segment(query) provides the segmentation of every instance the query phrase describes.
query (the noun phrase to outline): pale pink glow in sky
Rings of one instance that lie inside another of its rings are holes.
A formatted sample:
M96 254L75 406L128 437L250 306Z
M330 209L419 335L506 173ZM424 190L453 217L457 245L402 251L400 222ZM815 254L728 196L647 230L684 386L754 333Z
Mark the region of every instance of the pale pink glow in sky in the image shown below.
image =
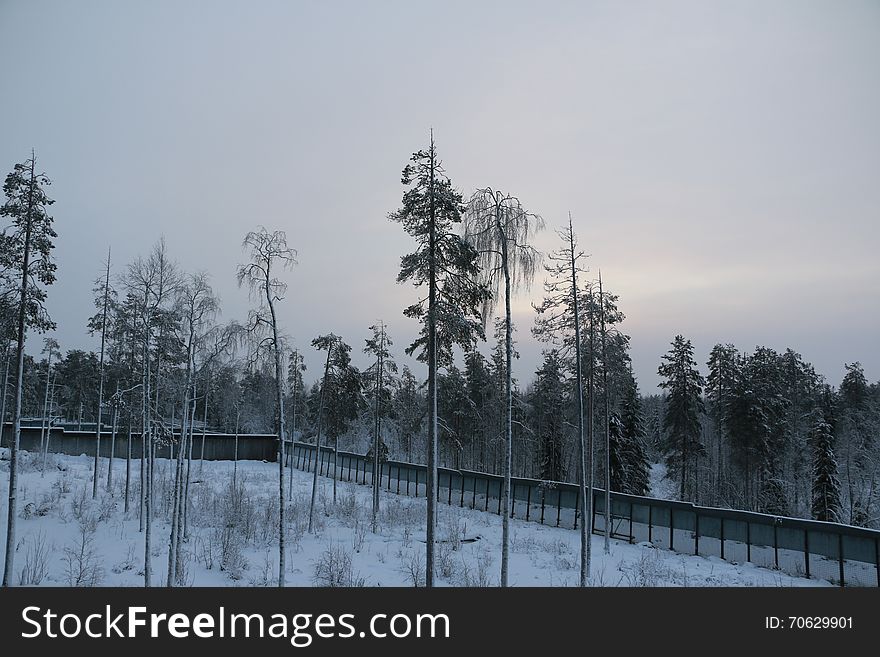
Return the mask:
M243 234L259 224L285 229L300 255L280 317L296 344L306 349L314 335L333 330L360 350L372 322L386 320L399 357L421 375L423 367L402 355L417 326L400 314L417 292L394 283L400 258L413 244L386 216L401 203L399 175L411 152L425 146L430 126L452 181L466 194L487 185L511 191L549 223L537 244L543 251L558 246L554 231L572 212L581 244L625 311L636 373L646 391L654 389L658 362L676 332L693 339L701 363L714 342L732 342L743 349L793 347L837 385L845 362L861 360L871 381L880 378L880 257L880 3L866 1L514 2L151 2L16 2L0 3L0 60L5 61L0 162L6 172L35 147L41 168L53 178L59 277L48 298L62 348L96 346L85 330L92 283L111 244L116 271L164 234L172 254L188 270L210 270L227 319L245 317L248 301L233 279ZM541 294L540 276L529 294L516 299L521 381L536 369L542 346L532 340L530 302Z

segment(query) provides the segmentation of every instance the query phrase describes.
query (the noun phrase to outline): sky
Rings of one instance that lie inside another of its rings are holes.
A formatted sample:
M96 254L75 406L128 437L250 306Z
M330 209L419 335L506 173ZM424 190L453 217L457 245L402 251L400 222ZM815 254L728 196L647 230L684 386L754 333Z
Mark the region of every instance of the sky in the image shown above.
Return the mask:
M880 1L830 0L611 2L437 2L382 0L370 2L132 2L0 0L0 61L4 62L0 115L0 165L6 173L35 149L39 168L52 178L58 275L47 302L62 348L98 348L84 328L92 311L91 290L111 246L114 277L162 236L184 271L208 271L223 304L223 320L245 318L250 300L234 279L244 234L260 225L286 231L299 263L284 275L290 290L279 308L283 329L307 355L307 380L316 378L321 357L308 345L314 336L333 331L353 345L358 365L370 324L385 320L399 361L420 372L424 367L402 354L419 327L400 312L417 297L412 285L395 283L400 256L414 249L412 240L387 215L401 205L400 173L412 152L426 146L431 128L448 175L465 196L486 185L511 192L548 224L534 243L543 253L556 248L569 211L590 267L619 298L642 391L654 392L660 358L678 332L693 341L702 370L713 343L796 349L836 386L847 362L861 361L870 380L880 380L880 59ZM544 347L529 335L544 276L540 272L531 289L514 298L521 379L530 380ZM29 351L39 351L39 337L30 337Z

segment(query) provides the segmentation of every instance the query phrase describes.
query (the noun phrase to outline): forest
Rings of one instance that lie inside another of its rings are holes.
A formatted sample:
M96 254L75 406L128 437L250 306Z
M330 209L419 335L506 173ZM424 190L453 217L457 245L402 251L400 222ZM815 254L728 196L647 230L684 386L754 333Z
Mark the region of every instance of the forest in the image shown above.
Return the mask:
M390 459L513 476L571 482L638 495L652 495L652 471L662 464L671 497L701 504L878 528L880 383L868 381L860 362L848 363L843 381L827 382L799 352L718 342L708 354L695 354L684 324L665 354L657 354L660 393L644 393L633 375L625 305L578 244L600 239L568 217L558 233L558 250L542 255L530 243L545 221L513 195L487 186L464 199L440 163L432 137L429 147L414 153L403 171L401 206L374 220L397 222L414 241L413 253L387 255L401 260L397 283L413 284L414 303L400 311L422 327L418 339L406 348L406 358L395 360L386 324L365 322L362 335L294 336L322 354L322 371L306 372L302 353L277 319L277 308L296 297L296 245L284 230L244 226L242 260L236 269L239 285L250 290L253 307L247 317L223 323L209 272L187 272L174 260L164 237L131 263L114 262L111 248L95 277L93 314L84 330L101 340L99 352L61 346L51 335L59 318L49 317L43 305L59 272L51 255L56 245L48 177L39 171L35 155L15 166L5 179L0 242L0 369L5 447L12 447L8 546L14 542L16 429L24 423L108 432L149 436L130 477L149 480L156 445L178 440L169 573L173 571L187 506L193 431L279 435L280 525L285 525L285 450L293 440ZM519 381L511 374L518 341L540 341L543 360L529 380ZM543 302L535 305L532 326L513 326L510 299L530 285L541 285ZM136 504L149 538L152 487L139 485ZM427 586L432 584L432 502L428 497ZM362 370L353 365L352 353L364 353L372 364ZM279 583L284 581L284 532L280 532ZM582 582L589 569L589 547L582 556ZM98 477L96 460L94 491L106 485ZM502 553L502 585L506 584L506 556Z

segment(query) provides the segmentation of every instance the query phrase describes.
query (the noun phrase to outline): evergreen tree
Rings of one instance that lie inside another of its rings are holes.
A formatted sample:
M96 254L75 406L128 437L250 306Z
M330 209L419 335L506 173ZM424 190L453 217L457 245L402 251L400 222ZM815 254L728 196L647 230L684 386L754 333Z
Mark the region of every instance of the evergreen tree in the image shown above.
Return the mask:
M408 462L413 462L414 445L421 434L425 411L424 396L420 393L418 382L407 365L403 365L400 376L394 384L392 417L396 431L399 454Z
M432 135L429 148L414 153L409 164L403 170L401 181L408 189L403 196L402 207L390 215L391 220L401 223L406 231L417 243L417 250L402 257L397 282L412 281L417 288L427 285L429 294L404 310L404 316L419 320L423 326L419 336L407 349L408 354L418 352L418 358L428 364L428 423L426 549L426 586L432 587L434 583L434 556L436 520L438 427L437 414L437 382L439 365L451 363L453 344L468 348L484 337L480 308L489 296L488 288L476 282L479 267L477 250L453 230L456 224L460 224L464 207L461 194L454 190L438 159Z
M564 462L565 422L568 398L567 391L568 386L559 352L555 348L544 353L544 359L541 367L536 373L536 378L529 396L530 418L530 425L538 444L538 472L541 479L547 481L565 481L567 477L567 470Z
M53 202L43 189L50 184L49 178L36 172L36 159L32 152L32 157L23 163L16 164L13 171L6 177L3 188L6 200L0 211L0 217L8 218L12 224L0 234L0 272L19 283L6 308L17 311L16 343L16 359L17 371L13 410L13 437L10 443L9 485L5 561L2 585L9 586L12 578L16 543L15 533L17 516L18 456L22 411L22 385L24 377L25 341L28 329L47 330L55 327L42 305L47 295L44 288L55 281L56 266L51 256L56 234L53 228L53 219L48 213L48 208Z
M730 441L730 434L725 421L725 410L730 402L737 378L738 352L733 344L716 344L712 349L707 363L708 371L706 382L706 397L709 404L708 414L712 422L715 441L715 481L713 500L720 504L724 498L725 464L727 460L726 447Z
M657 373L665 379L658 385L668 392L663 420L663 426L666 436L665 447L667 454L668 476L676 476L679 480L679 498L686 501L693 492L694 464L697 456L706 452L701 440L701 415L704 409L702 395L704 381L693 358L693 347L690 341L678 334L673 341L671 350L664 356Z
M624 478L619 482L620 488L615 488L612 480L612 489L634 495L645 496L649 494L650 488L650 466L643 442L647 435L644 426L644 420L636 380L631 375L629 384L625 387L620 416L620 445L621 449L620 460L623 464Z
M840 484L838 476L838 466L835 458L833 446L834 438L832 429L823 414L819 413L811 429L810 438L812 449L812 470L813 474L812 493L812 515L814 519L829 522L839 522L841 505L840 498Z

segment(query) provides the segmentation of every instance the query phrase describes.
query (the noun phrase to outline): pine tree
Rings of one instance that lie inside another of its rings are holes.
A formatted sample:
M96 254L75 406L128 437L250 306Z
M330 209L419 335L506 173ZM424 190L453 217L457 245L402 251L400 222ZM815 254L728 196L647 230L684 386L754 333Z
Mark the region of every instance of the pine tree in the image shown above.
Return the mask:
M365 353L376 356L376 361L364 374L364 389L370 389L370 383L374 383L373 392L373 442L368 457L372 455L373 467L371 527L374 534L377 530L382 454L387 455L387 447L382 439L382 419L390 412L390 388L391 378L397 371L397 367L388 348L393 344L388 335L383 321L370 327L373 333L372 338L366 339Z
M810 441L812 449L812 469L813 473L812 494L812 516L817 520L829 522L839 522L841 509L840 494L840 482L838 476L838 467L833 448L834 438L831 426L823 415L819 414L810 431Z
M545 298L539 306L533 306L537 314L532 332L537 338L557 343L573 364L569 369L574 377L573 395L577 406L579 495L582 520L580 526L580 586L586 586L591 566L591 545L588 526L592 523L594 454L594 410L593 406L595 349L594 344L595 326L592 296L587 286L586 304L581 303L582 291L577 277L586 270L580 263L586 256L578 247L570 212L568 227L557 233L564 243L560 249L549 254L545 269L550 278L544 282ZM586 418L584 404L584 377L587 381ZM584 354L590 355L589 365L584 369ZM589 330L583 331L583 324L589 325Z
M475 281L479 271L478 254L472 246L452 230L460 222L464 208L462 196L454 190L438 159L432 135L429 148L414 153L409 164L403 170L401 181L408 189L403 196L402 207L390 215L391 220L401 223L406 231L417 243L417 250L402 257L397 282L412 281L417 288L427 284L429 294L404 310L404 315L420 321L423 325L420 335L406 350L408 354L419 352L419 359L428 364L428 422L426 552L426 587L434 586L434 557L436 520L438 436L437 407L437 383L439 366L452 361L452 348L455 343L467 349L484 337L480 309L489 294L488 289Z
M43 189L50 184L49 178L36 172L36 159L33 152L31 158L23 163L15 165L14 170L6 177L3 188L6 200L0 211L0 216L10 218L11 226L0 234L0 269L21 282L16 290L17 302L17 339L16 352L17 372L13 411L13 437L10 443L9 485L5 561L2 586L9 586L12 578L16 543L15 535L17 511L18 465L17 461L20 441L26 333L28 329L46 330L54 327L43 306L46 296L45 287L54 283L56 266L51 257L54 239L57 235L52 227L53 221L47 210L53 202Z
M668 392L663 421L663 425L666 436L665 444L669 473L679 479L679 498L686 501L693 492L693 486L687 488L694 475L693 470L696 457L706 451L701 441L701 428L700 419L704 409L701 395L704 383L693 357L693 347L690 340L686 340L680 335L676 335L669 352L663 356L664 363L659 366L658 374L665 379L658 385Z

